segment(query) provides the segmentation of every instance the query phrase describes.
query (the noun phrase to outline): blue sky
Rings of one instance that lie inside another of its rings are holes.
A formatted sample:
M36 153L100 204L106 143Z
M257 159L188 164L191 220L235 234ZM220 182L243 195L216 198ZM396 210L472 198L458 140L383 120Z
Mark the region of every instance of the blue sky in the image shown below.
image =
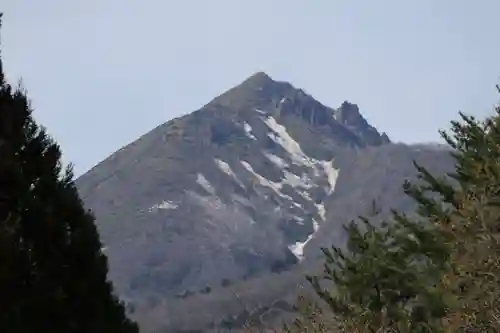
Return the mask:
M81 174L113 152L158 125L172 118L198 109L214 97L257 71L264 71L277 80L290 82L306 91L325 104L336 108L345 100L357 103L365 117L380 130L386 131L394 141L413 142L439 140L437 129L448 127L449 121L456 118L459 110L482 117L491 114L493 105L499 99L494 87L500 80L500 47L497 22L500 5L499 0L359 0L355 1L339 0L176 0L0 0L4 18L2 33L2 55L7 76L13 84L21 78L32 100L36 117L61 144L66 162L74 162L76 174Z

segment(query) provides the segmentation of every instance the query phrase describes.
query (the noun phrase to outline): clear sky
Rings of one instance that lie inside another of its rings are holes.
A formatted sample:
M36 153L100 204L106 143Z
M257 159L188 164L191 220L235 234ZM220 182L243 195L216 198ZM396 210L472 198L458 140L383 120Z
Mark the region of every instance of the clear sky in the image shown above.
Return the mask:
M13 84L21 78L32 100L36 117L62 145L66 161L75 162L77 174L81 174L113 152L158 125L174 117L193 111L224 91L257 71L265 71L276 80L287 81L303 89L325 104L337 108L345 99L358 104L368 121L398 142L438 141L437 129L448 127L449 120L456 119L459 110L482 117L491 114L493 105L499 98L494 87L500 80L500 43L498 28L500 1L496 0L247 0L0 0L0 8L4 13L2 36L3 59L7 76Z

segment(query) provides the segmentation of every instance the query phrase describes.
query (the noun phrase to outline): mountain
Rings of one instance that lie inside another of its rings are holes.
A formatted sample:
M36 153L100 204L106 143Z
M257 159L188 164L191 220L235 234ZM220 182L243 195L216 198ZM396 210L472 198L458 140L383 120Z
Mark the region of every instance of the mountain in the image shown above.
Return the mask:
M401 194L401 182L415 173L411 162L415 159L435 173L443 174L453 166L449 152L439 146L394 144L385 133L379 133L362 115L357 105L346 101L336 109L323 105L305 92L285 82L277 82L261 71L214 99L197 111L164 123L111 155L77 180L80 194L86 205L93 210L110 264L110 276L120 294L139 306L138 315L147 331L159 331L159 327L190 329L204 329L235 309L234 290L256 304L280 301L293 290L305 270L310 269L317 263L320 246L343 242L342 224L366 212L374 198L384 207L410 211L413 204ZM199 290L194 303L188 293ZM196 314L196 324L186 313ZM228 292L229 281L236 281Z

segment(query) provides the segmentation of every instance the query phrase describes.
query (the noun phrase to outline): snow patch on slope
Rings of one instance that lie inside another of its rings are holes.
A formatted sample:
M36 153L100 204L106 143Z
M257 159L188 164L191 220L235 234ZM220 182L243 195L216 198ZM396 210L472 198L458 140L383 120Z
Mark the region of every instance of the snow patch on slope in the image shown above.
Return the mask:
M285 127L278 123L276 121L273 117L266 117L263 122L273 131L267 135L272 140L283 147L290 155L292 160L296 163L300 165L307 166L312 166L313 161L305 155L300 146L288 133Z
M290 250L297 258L300 261L304 259L304 249L306 244L313 238L314 234L315 233L311 234L310 234L304 242L297 242L294 244L287 247L290 249Z
M293 254L301 261L304 259L304 249L306 245L310 240L314 238L316 232L318 231L319 227L319 223L315 220L313 218L313 230L314 230L312 234L310 234L304 242L296 242L296 243L289 246L288 247Z
M310 186L305 180L298 176L293 173L284 170L284 174L285 176L282 182L283 184L287 184L295 188L310 188Z
M220 170L229 176L233 179L243 188L245 188L245 187L242 182L238 179L236 175L233 171L228 163L222 160L215 158L214 157L214 161Z
M204 175L198 172L196 182L201 186L208 192L211 194L215 194L215 191L213 187L210 182L206 179Z
M334 168L331 161L319 161L320 165L322 166L325 173L327 177L328 182L330 186L330 188L328 194L330 195L334 191L337 179L338 179L338 174L339 170Z
M253 130L251 126L246 122L244 122L243 127L245 132L248 137L254 140L258 140L257 139L252 133Z
M178 204L174 203L173 202L168 200L165 200L161 202L161 203L153 205L153 206L149 208L149 212L155 212L159 210L172 210L178 208Z
M240 161L245 169L254 175L262 186L271 188L279 196L293 201L293 198L281 192L282 186L286 184L296 189L307 189L311 188L311 184L309 183L307 179L302 178L286 170L283 170L284 175L285 175L281 182L274 182L264 177L256 172L250 164L246 161ZM304 191L297 192L307 200L312 201L312 199L308 193ZM299 203L295 205L300 207Z
M338 170L333 167L332 162L334 161L319 160L306 155L298 142L294 140L288 132L285 126L278 123L274 117L270 116L261 117L271 131L268 135L268 137L283 148L289 155L292 162L307 169L312 171L315 176L325 176L329 186L326 192L328 196L333 193L338 176ZM270 161L283 170L285 176L280 184L288 184L296 189L298 194L302 196L305 200L312 202L313 200L310 194L307 190L314 186L314 182L306 172L299 176L286 170L287 164L283 159L275 155L266 152L265 155ZM313 219L313 231L304 242L297 242L289 247L299 260L303 260L303 250L307 243L312 239L319 228L319 223ZM322 221L326 221L326 210L323 202L313 203ZM279 191L280 187L275 190Z
M250 164L246 161L241 161L241 163L245 169L254 175L262 186L271 188L277 195L283 198L286 198L290 200L294 200L291 197L285 194L281 193L282 183L278 183L271 181L257 173Z
M232 177L236 177L229 164L219 159L215 158L214 157L214 161L221 171Z
M315 205L322 220L323 221L327 220L326 219L326 211L323 203L316 203Z
M331 194L334 190L337 178L338 178L338 170L333 167L332 161L318 160L308 156L304 152L297 141L294 140L289 134L284 126L278 123L274 118L269 116L264 119L264 123L272 130L268 135L273 141L280 145L283 149L289 153L291 160L297 164L314 170L315 175L322 174L326 176L330 187L327 194ZM279 161L280 157L271 157L267 152L266 157L276 164L280 163L283 165L284 162ZM306 182L311 180L304 174L301 178L305 184L305 188L310 188L311 184Z
M264 155L274 164L279 168L284 168L288 166L288 165L283 159L276 155L269 153L265 152Z

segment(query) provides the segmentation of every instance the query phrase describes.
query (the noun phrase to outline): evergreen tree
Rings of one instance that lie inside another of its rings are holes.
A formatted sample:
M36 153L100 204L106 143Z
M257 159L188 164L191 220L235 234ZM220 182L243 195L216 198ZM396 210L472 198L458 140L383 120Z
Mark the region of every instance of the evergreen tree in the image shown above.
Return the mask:
M450 303L450 314L448 320L450 329L477 332L500 332L500 231L499 227L500 207L500 108L496 107L496 115L481 122L472 117L461 114L462 122L452 122L453 136L443 135L447 141L456 151L457 167L454 177L459 184L460 191L456 192L456 204L458 208L450 219L448 228L453 236L451 246L450 270L443 277L443 283L452 293L453 297Z
M92 214L84 209L74 184L71 168L62 171L60 148L33 119L30 104L22 88L13 89L5 80L0 58L0 333L49 332L130 333L138 331L136 325L126 318L124 308L112 292L112 285L107 279L107 259L101 251L101 245Z
M447 255L447 249L440 234L434 233L429 224L414 221L406 216L393 212L394 220L390 222L383 222L380 227L374 227L368 218L360 217L360 223L352 222L345 228L348 235L348 242L346 250L333 246L329 249L323 249L326 260L324 267L324 275L307 277L316 293L330 311L326 313L324 308L313 303L308 305L303 298L299 311L305 317L295 322L295 326L299 331L328 332L440 332L440 318L445 315L446 306L439 292L435 287L440 278ZM318 317L312 321L312 313ZM324 325L325 320L331 324Z

